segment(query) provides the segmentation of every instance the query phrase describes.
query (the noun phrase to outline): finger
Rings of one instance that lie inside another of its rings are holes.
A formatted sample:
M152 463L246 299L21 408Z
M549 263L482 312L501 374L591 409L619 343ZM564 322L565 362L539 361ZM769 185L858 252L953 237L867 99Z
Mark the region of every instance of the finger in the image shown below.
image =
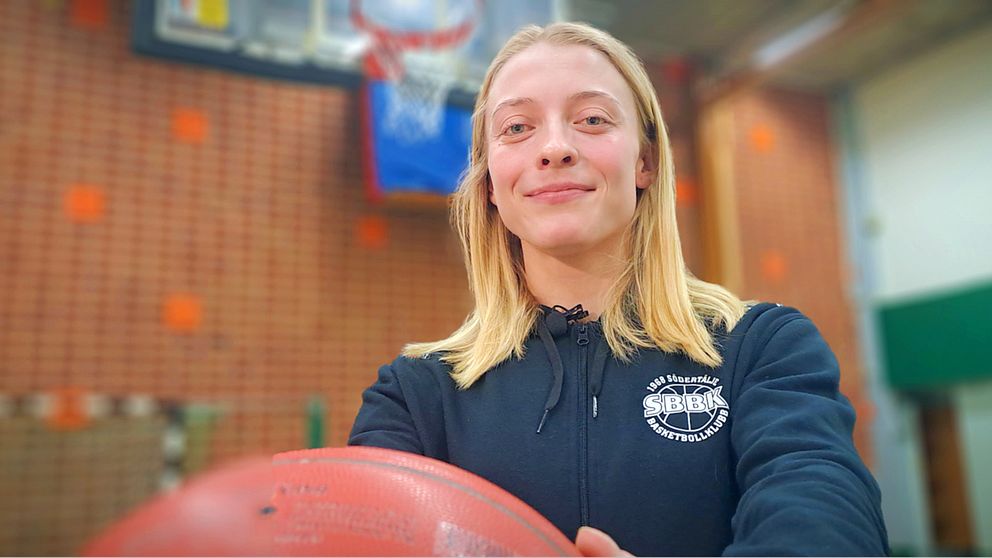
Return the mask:
M633 556L629 553L622 550L612 538L605 533L597 529L585 526L580 528L577 534L575 543L577 549L583 556L590 557L604 557Z

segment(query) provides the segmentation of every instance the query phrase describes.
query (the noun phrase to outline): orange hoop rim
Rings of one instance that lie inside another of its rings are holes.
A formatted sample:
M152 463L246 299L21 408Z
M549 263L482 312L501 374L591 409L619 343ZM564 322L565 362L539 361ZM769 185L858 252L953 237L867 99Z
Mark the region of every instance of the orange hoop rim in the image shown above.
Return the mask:
M350 16L354 29L370 34L376 43L389 45L399 50L423 49L436 50L466 41L476 26L477 18L483 6L483 0L475 0L476 14L472 16L467 17L465 21L451 27L434 31L400 31L374 23L367 18L362 9L363 0L350 0Z

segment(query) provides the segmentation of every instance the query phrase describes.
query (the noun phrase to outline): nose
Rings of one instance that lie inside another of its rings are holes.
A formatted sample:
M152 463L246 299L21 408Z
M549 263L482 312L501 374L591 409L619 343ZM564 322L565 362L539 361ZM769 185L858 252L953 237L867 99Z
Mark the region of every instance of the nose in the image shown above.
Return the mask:
M547 136L543 145L539 153L539 167L543 169L550 168L568 167L574 165L576 162L578 154L576 149L569 139L566 131L553 127L547 130Z

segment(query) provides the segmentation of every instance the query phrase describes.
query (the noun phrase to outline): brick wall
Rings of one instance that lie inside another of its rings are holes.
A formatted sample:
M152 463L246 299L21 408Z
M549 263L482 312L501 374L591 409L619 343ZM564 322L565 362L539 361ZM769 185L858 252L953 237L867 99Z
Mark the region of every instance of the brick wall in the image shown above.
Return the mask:
M863 386L862 367L852 305L845 288L851 276L844 250L840 192L827 100L820 95L765 89L736 99L733 106L734 132L734 183L736 195L742 268L742 296L797 307L813 320L837 356L841 369L841 389L851 400L858 412L855 441L862 455L869 460L868 426L871 418L871 408Z
M0 3L0 210L0 396L16 414L30 395L73 389L116 397L138 394L199 405L215 414L208 433L195 437L207 464L230 456L300 448L306 444L306 405L313 395L325 402L328 445L343 445L364 389L374 380L377 367L395 357L404 342L442 338L463 320L469 304L462 264L443 209L389 209L366 204L361 173L356 97L348 90L258 79L134 55L129 46L129 3L16 1ZM141 498L117 488L125 482L154 491L146 461L116 468L96 467L91 459L75 464L78 442L53 444L52 440L100 439L92 443L128 460L126 448L146 432L147 421L97 421L81 431L35 435L39 422L0 417L5 439L21 446L4 454L4 486L17 491L0 499L0 554L73 554L84 537ZM100 515L84 512L93 501L75 490L84 484L103 494ZM50 513L25 502L54 500L69 520L53 523ZM30 463L41 455L62 465L39 469Z

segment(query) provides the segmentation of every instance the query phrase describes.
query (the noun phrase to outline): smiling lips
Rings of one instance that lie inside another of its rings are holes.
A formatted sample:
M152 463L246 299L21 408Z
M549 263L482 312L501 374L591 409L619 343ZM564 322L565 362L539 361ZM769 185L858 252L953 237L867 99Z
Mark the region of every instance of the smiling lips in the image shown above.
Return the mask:
M539 188L527 194L526 197L544 203L561 203L569 201L582 196L595 189L578 183L555 183Z

